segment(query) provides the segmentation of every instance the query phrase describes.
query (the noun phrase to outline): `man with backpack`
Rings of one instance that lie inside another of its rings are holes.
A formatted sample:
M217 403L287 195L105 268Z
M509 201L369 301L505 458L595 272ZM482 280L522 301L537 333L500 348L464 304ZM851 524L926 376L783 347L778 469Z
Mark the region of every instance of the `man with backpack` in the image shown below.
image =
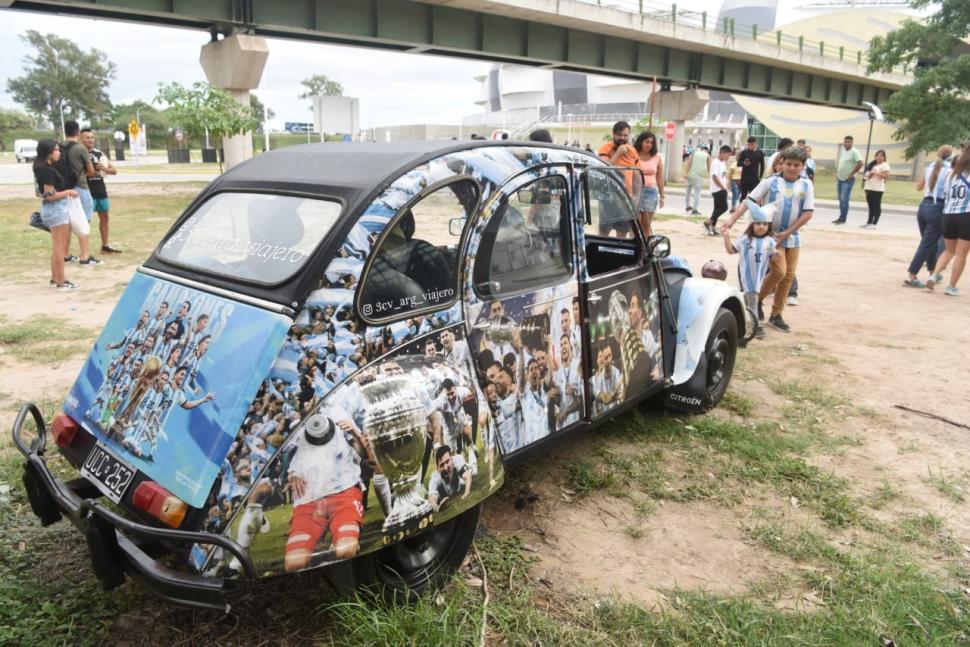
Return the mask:
M74 188L78 194L86 217L89 223L92 218L94 205L87 179L97 175L87 149L80 142L81 131L78 122L74 120L68 120L64 125L65 140L61 145L61 157L59 163L59 171L65 180L65 184ZM70 254L70 243L65 251L65 262L76 262L85 266L102 264L104 262L88 254L87 236L78 236L81 247L81 259Z

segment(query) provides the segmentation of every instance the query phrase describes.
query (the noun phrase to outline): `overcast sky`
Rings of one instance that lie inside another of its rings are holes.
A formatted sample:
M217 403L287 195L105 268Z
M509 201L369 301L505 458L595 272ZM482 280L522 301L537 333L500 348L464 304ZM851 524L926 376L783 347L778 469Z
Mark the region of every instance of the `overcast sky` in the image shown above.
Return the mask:
M345 95L360 98L360 127L418 123L458 123L462 117L482 111L474 102L480 85L473 78L487 71L489 63L443 57L433 57L268 38L270 54L256 95L277 114L270 127L281 128L284 121L312 121L308 102L297 99L303 78L322 73L343 84ZM206 79L198 61L201 46L210 40L208 32L0 9L0 40L3 44L0 60L0 107L18 108L6 90L7 80L23 74L23 57L30 53L20 36L30 29L67 37L83 48L100 48L119 69L108 91L113 103L126 103L138 99L151 102L159 82L177 81L186 84Z

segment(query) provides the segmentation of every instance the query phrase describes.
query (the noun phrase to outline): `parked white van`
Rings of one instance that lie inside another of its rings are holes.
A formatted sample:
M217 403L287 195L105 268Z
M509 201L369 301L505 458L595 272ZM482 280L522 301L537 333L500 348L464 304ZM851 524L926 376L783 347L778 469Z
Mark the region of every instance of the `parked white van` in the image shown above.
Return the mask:
M36 158L37 140L27 139L19 139L14 141L14 150L16 159L18 163L23 162L31 162Z

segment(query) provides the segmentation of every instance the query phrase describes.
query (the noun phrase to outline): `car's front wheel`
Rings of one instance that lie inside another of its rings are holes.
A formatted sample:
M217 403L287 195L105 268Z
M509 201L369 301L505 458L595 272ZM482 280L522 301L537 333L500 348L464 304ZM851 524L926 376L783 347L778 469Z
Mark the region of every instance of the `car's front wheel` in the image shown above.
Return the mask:
M724 396L732 376L737 353L738 341L738 327L734 314L727 309L721 307L714 321L705 346L706 360L706 372L704 406L708 408L716 406Z
M481 514L481 503L442 524L434 526L425 532L391 545L377 552L357 558L353 563L354 576L358 584L375 590L380 593L390 602L414 603L423 591L440 584L460 566L472 544Z

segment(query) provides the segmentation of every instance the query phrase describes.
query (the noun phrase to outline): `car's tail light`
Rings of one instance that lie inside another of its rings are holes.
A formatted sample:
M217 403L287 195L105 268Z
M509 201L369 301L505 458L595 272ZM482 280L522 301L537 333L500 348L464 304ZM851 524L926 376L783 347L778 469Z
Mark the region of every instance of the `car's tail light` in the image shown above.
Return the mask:
M69 447L73 442L79 429L79 425L75 421L65 414L61 414L54 418L51 424L51 432L57 445L61 447Z
M153 516L173 528L179 528L187 512L188 507L186 503L155 482L151 481L142 481L136 488L132 497L132 502L135 507Z

